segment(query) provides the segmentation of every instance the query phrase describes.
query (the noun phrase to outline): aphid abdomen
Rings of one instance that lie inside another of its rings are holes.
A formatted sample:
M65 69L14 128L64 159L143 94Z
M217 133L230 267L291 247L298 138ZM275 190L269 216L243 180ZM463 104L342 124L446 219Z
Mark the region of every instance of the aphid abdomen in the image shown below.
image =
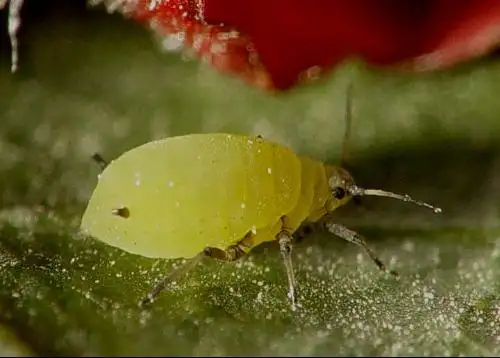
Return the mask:
M245 203L248 210L244 217L250 230L255 234L252 239L252 248L263 242L274 240L282 225L281 217L289 212L295 207L300 195L301 175L301 160L290 149L275 143L247 138L245 151L247 176L246 175L247 189L245 196Z
M166 258L192 257L208 246L224 249L242 239L249 230L267 227L273 224L282 214L291 210L298 199L300 184L300 162L292 151L274 143L242 136L223 134L198 134L171 138L148 143L127 152L111 163L103 172L82 219L82 230L109 244L142 256ZM114 208L127 207L129 215L125 218L111 214Z
M314 196L310 211L306 221L311 222L315 222L322 218L328 211L328 203L331 197L331 190L328 183L328 173L324 164L320 162L315 161L316 167L316 180L314 192Z
M323 164L308 157L300 156L301 164L301 172L300 195L295 206L287 213L282 213L286 218L284 224L281 220L281 216L272 226L256 229L256 234L252 239L252 247L258 246L261 242L275 240L278 233L284 228L292 233L296 231L304 221L315 215L319 216L323 216L326 199L329 192L324 187L327 183Z
M286 220L285 224L287 229L292 233L295 231L310 214L313 206L313 200L315 197L315 189L318 179L320 164L308 157L304 156L300 156L301 164L301 171L300 196L294 208L290 212L286 214Z
M251 244L250 250L264 242L276 240L276 235L280 232L282 228L282 224L281 220L278 220L274 223L267 227L258 229L255 231L255 235L251 237L252 238L248 240Z

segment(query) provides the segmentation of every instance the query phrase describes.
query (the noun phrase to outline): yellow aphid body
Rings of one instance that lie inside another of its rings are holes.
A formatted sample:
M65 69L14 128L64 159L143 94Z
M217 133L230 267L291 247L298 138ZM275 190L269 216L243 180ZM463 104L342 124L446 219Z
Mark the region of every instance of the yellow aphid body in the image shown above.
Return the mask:
M252 247L264 241L274 240L282 226L281 217L287 217L285 224L292 234L304 221L315 221L343 202L332 200L327 173L333 169L305 156L297 156L289 148L263 139L231 134L193 134L150 142L127 152L109 164L99 177L98 184L91 198L82 220L82 229L87 233L107 243L132 253L148 257L165 258L191 258L207 246L223 249L237 243L249 233L254 234L251 240ZM112 214L112 209L128 208L128 218Z
M292 265L292 236L303 224L320 221L329 232L361 247L381 270L387 271L385 266L359 234L332 220L330 213L353 198L368 195L391 197L430 208L437 212L441 210L423 202L415 201L407 195L400 195L377 189L364 189L356 185L348 172L340 167L327 165L305 156L297 155L288 147L257 137L220 133L216 134L194 134L153 141L128 151L109 164L97 154L93 158L104 168L81 222L82 232L131 253L154 258L188 258L188 262L168 275L153 289L142 303L151 302L173 280L186 273L206 256L226 261L237 260L262 242L274 240L278 242L288 278L290 298L294 308L296 283ZM351 112L349 99L346 113Z

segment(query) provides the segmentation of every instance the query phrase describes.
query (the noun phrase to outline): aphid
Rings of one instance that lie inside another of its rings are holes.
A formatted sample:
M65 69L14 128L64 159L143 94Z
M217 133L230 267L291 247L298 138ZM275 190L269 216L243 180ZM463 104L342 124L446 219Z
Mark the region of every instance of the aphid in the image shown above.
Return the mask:
M278 242L288 278L289 296L294 308L296 283L292 263L292 236L301 226L318 222L332 233L363 248L382 271L389 271L359 234L332 220L329 214L353 198L370 195L390 197L430 208L438 214L442 210L407 196L376 189L364 189L356 185L350 174L343 168L319 162L306 156L297 155L289 148L258 137L218 133L214 134L195 134L173 137L144 144L125 153L108 165L98 154L93 157L103 169L82 219L81 228L85 233L131 253L153 258L189 258L185 264L165 277L140 304L152 302L170 283L186 273L206 256L225 261L235 261L261 243L274 240ZM346 127L350 127L350 90L347 97Z

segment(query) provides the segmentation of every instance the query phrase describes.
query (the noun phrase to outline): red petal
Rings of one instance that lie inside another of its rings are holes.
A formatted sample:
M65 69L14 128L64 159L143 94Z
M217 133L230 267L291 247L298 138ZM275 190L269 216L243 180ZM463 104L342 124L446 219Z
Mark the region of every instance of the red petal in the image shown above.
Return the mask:
M237 74L251 83L267 88L285 89L295 85L303 73L318 73L317 69L328 69L349 57L358 56L375 65L396 65L404 63L412 69L432 69L450 65L487 52L496 44L500 37L500 0L427 0L413 1L391 0L160 0L120 0L127 3L134 19L151 23L158 34L182 33L183 45L217 68Z
M276 87L285 88L294 84L299 74L313 66L330 67L350 56L360 56L375 64L390 64L417 55L419 51L417 43L418 33L414 29L419 27L425 9L422 5L399 0L254 0L245 2L226 0L206 0L205 17L212 23L224 22L240 29L252 39L263 63L270 73Z
M440 68L483 55L497 46L500 41L500 0L490 0L473 1L465 0L439 0L432 8L422 30L422 54L414 61L413 68L417 70L428 70Z

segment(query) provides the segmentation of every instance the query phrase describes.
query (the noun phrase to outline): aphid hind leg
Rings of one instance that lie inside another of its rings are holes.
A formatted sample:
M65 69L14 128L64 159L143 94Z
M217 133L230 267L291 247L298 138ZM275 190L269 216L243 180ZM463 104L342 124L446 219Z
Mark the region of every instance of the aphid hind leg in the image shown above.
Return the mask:
M292 257L292 242L293 238L292 235L285 225L286 217L281 218L283 224L280 232L276 236L280 246L280 251L285 267L287 275L289 286L289 290L288 295L292 303L292 309L295 309L296 299L295 295L296 291L296 281L293 268Z
M157 296L164 290L166 289L169 284L175 281L180 278L187 273L197 265L206 256L205 250L194 257L190 259L180 267L172 271L168 274L148 293L147 297L142 300L139 304L140 307L146 306L148 304L152 303Z
M379 267L379 269L392 275L397 277L398 273L392 270L388 270L385 264L379 259L377 255L367 244L364 238L359 234L352 230L351 230L344 226L333 222L330 220L325 220L324 224L328 231L337 236L345 240L355 244L364 249L364 250L375 264Z
M237 260L243 256L249 251L244 241L248 237L249 233L244 239L237 244L229 246L227 249L222 249L210 247L206 248L196 256L189 260L182 266L166 275L164 279L156 285L152 291L139 304L141 307L153 302L156 297L164 290L165 290L170 283L178 279L187 273L206 257L209 257L224 261L233 261Z
M253 245L253 241L254 235L250 230L237 244L231 245L224 250L216 248L209 247L204 249L205 255L219 260L226 261L235 261L246 255L249 252Z
M227 262L235 261L242 257L247 253L245 249L240 244L232 245L227 248L228 249L223 250L221 249L208 247L203 250L206 256L217 259L223 261L229 261Z

